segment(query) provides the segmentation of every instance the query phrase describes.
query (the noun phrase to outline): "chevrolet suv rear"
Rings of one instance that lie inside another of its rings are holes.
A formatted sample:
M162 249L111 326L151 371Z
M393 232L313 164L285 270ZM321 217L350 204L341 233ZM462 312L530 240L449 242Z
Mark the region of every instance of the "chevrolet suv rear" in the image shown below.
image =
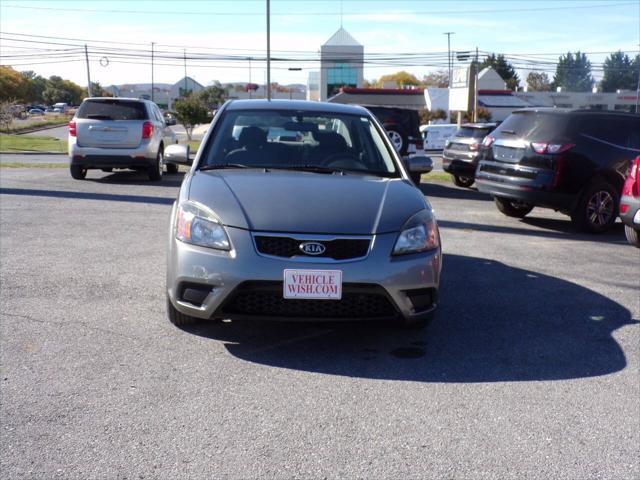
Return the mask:
M452 137L446 140L445 146L443 152L443 170L451 174L456 185L462 187L469 187L474 183L477 164L484 137L496 128L496 123L471 123L460 126Z
M88 169L101 169L108 172L115 168L123 168L146 171L150 179L156 181L161 179L164 165L163 153L165 146L176 142L174 133L167 126L159 109L156 104L148 100L125 98L104 98L99 97L84 99L74 118L69 124L68 150L70 159L70 173L74 179L85 179ZM177 172L177 165L166 165L169 172Z
M620 192L630 163L640 152L640 115L603 111L545 109L515 111L483 141L484 150L476 171L476 180L479 191L492 195L499 210L507 216L523 218L536 206L554 209L571 216L573 222L579 229L595 233L606 231L615 221L618 214Z

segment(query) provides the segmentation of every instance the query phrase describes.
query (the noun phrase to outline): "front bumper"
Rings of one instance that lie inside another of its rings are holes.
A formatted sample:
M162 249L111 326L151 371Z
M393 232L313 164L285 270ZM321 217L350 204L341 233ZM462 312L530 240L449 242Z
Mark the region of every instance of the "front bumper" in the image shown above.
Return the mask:
M365 258L351 261L330 262L307 259L303 261L263 256L257 252L250 231L226 227L233 249L226 252L196 246L176 240L172 232L170 236L167 264L167 294L174 307L181 313L202 319L219 318L250 318L301 320L335 320L383 318L403 318L417 321L428 316L436 306L442 259L441 250L395 257L389 256L397 238L397 233L377 235L373 237L372 247ZM342 270L343 300L283 300L274 296L274 292L282 292L283 271L289 269ZM385 310L380 316L367 314L368 302L384 302L385 297L394 310ZM361 317L348 319L343 313L348 310L338 308L338 302L360 304ZM241 295L250 295L253 308L229 311L229 306ZM204 295L196 301L189 301L189 294L205 289ZM268 305L269 312L260 311L262 305ZM272 312L284 312L288 312L284 315Z
M620 217L624 224L637 230L640 229L640 197L636 197L625 195L621 197L620 204ZM623 214L621 210L625 210ZM628 206L625 209L624 205Z
M445 152L443 155L442 161L443 171L456 175L460 175L474 177L478 160L478 156L477 152L471 152L466 156L449 154Z

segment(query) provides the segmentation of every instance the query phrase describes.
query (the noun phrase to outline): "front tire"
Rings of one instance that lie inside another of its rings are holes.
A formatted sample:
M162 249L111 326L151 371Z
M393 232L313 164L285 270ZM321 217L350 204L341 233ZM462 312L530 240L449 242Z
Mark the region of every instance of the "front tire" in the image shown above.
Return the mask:
M200 319L187 315L183 314L176 309L171 302L171 301L167 295L166 303L167 301L167 316L172 324L178 327L181 327L198 323Z
M509 199L500 197L494 197L494 201L499 211L505 215L510 217L519 218L524 218L527 214L531 212L534 207L530 204L516 200Z
M386 129L388 136L396 151L402 156L406 155L408 142L407 137L401 130L396 127L391 126Z
M614 224L618 214L619 197L616 189L609 183L605 181L596 181L589 186L583 193L580 198L576 207L571 216L574 225L580 230L591 233L602 233L609 229Z
M72 178L76 179L77 180L82 180L86 178L87 172L87 168L77 165L70 165L70 171Z
M630 244L636 247L636 248L640 248L640 232L637 230L627 225L625 225L625 235L628 242Z
M159 150L158 154L154 163L149 166L148 173L149 179L152 181L157 181L161 180L163 172L164 164L163 155L163 151Z
M474 177L472 176L457 175L453 175L453 180L455 185L461 187L468 188L472 186L475 181Z

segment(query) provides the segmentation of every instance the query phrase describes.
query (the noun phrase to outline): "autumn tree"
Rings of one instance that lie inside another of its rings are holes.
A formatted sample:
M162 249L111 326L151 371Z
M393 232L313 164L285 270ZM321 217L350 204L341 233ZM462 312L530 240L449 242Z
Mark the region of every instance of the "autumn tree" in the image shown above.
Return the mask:
M447 88L449 83L448 71L443 70L432 72L426 75L424 75L421 81L421 85L425 87L430 87Z
M177 119L184 127L189 141L191 140L193 128L197 125L207 122L209 119L207 106L203 100L199 95L193 95L189 94L185 98L175 101L172 108L175 110Z
M379 87L382 87L385 83L390 82L395 82L398 87L409 86L418 86L420 83L414 75L409 73L405 71L401 71L392 74L384 75L379 79L377 83Z
M526 80L529 91L551 91L551 83L549 78L547 74L543 72L530 72L528 75Z
M12 101L14 100L25 101L28 94L28 83L24 76L9 66L0 66L0 101Z

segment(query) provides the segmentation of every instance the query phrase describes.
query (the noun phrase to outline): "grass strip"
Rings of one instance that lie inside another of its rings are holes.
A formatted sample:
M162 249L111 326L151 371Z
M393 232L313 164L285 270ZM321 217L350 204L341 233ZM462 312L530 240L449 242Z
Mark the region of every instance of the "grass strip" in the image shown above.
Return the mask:
M0 162L0 169L9 168L13 169L22 168L69 168L68 163L36 163L14 162Z
M0 134L0 153L18 152L67 152L67 143L53 137L43 136L33 136Z

